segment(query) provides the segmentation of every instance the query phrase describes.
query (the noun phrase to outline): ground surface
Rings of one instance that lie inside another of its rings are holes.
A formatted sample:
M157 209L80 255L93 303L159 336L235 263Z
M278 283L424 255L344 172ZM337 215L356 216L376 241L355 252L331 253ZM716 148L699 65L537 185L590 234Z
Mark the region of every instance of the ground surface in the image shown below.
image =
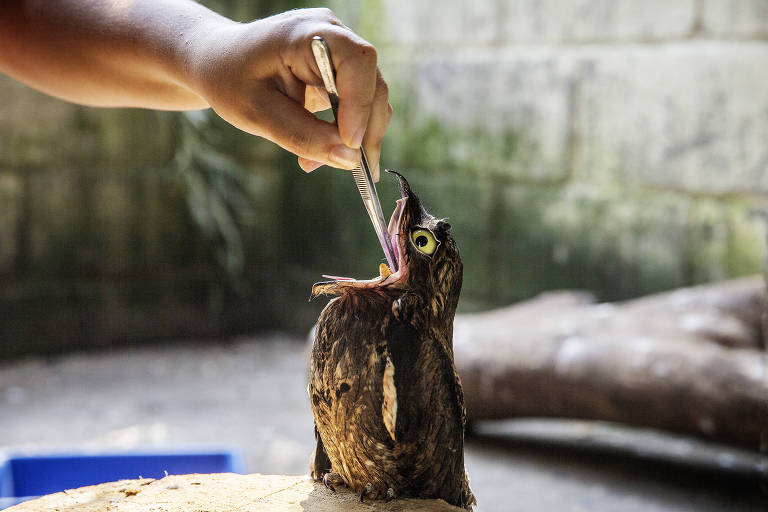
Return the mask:
M150 446L233 445L245 451L247 468L250 472L294 474L305 473L313 445L312 420L306 393L307 351L302 341L275 336L204 344L167 345L43 358L30 358L0 363L0 450L15 452L82 449L113 450ZM600 511L623 512L764 511L768 498L751 479L710 471L693 470L643 459L532 442L523 436L511 439L495 437L467 441L467 467L480 512L511 511L563 512ZM724 466L750 467L748 458L718 451L714 457ZM636 442L649 445L646 451L641 445L638 454L654 450L654 441L640 435ZM685 452L696 458L696 445L685 444Z

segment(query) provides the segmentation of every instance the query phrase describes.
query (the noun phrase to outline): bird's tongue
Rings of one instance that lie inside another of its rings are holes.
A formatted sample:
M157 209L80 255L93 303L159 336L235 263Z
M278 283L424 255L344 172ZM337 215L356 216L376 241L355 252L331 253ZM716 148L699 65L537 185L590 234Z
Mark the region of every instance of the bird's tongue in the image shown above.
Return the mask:
M329 275L323 274L322 277L325 278L334 280L339 281L355 281L355 279L350 277L346 277Z

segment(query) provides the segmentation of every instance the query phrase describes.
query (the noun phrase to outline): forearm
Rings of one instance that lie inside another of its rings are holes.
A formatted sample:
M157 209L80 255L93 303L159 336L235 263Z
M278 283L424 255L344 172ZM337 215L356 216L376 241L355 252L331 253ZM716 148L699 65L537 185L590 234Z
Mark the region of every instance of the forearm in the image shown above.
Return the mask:
M188 50L197 35L233 22L190 0L5 0L0 3L0 71L47 93L70 101L93 106L127 106L176 110L204 108L209 104L195 91L188 64Z
M376 175L381 142L392 113L386 85L377 69L375 49L343 24L330 10L322 8L294 10L245 24L233 22L190 0L0 0L0 71L53 96L91 106L127 106L171 110L212 108L225 120L244 131L267 138L299 156L299 165L308 173L323 164L349 169L359 164L361 142ZM332 48L339 96L338 124L327 123L310 113L330 105L309 45L314 35L321 35Z

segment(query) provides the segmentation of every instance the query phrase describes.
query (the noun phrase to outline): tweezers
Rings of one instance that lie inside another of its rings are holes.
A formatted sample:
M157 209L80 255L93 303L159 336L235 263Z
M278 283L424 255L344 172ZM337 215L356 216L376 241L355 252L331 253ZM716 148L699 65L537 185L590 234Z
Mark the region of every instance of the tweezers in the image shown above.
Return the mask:
M351 171L355 182L389 265L393 272L398 271L398 264L392 242L388 234L387 226L365 152L361 145L361 163ZM319 36L314 36L311 42L312 50L323 80L324 85L329 97L334 117L338 121L338 109L339 101L335 78L335 71L328 46L324 39Z

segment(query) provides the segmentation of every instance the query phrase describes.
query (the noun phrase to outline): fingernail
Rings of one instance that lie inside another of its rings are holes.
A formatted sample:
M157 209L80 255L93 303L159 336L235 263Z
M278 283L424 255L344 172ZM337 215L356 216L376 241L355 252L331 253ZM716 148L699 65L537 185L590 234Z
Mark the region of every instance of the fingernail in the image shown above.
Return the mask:
M307 173L311 172L323 165L322 162L312 161L307 161L301 166L303 171Z
M353 149L343 145L338 145L333 147L330 153L329 157L331 161L339 166L346 168L353 168L359 164L360 158L358 150Z
M361 127L355 133L353 137L351 143L352 141L351 147L355 148L359 148L361 146L364 135L365 129Z

